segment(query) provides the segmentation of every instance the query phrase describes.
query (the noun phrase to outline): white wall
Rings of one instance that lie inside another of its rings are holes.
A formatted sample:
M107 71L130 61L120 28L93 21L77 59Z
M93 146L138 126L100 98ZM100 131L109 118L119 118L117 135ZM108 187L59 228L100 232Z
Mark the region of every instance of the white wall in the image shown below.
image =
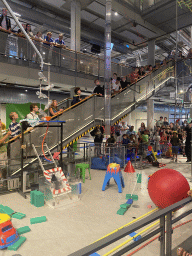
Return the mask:
M147 112L140 112L142 111L135 109L137 110L135 110L128 115L123 121L127 122L128 125L132 125L134 126L134 130L137 131L138 131L139 128L141 124L141 122L144 122L146 127L147 127ZM160 116L167 117L167 118L169 122L169 112L157 112L159 113L154 113L154 126L157 120L159 120Z
M3 123L6 124L6 105L4 104L0 104L0 118Z

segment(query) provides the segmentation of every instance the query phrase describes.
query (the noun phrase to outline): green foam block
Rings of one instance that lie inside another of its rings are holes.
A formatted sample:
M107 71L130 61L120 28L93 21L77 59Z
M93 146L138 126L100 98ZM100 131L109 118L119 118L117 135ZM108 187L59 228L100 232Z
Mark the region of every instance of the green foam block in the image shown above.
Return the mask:
M138 200L138 196L133 194L134 195L129 194L126 194L126 199L133 199L133 201L137 201Z
M132 198L131 194L126 194L126 199L131 199Z
M117 212L118 215L124 215L127 210L128 209L120 208Z
M130 206L131 205L124 203L126 204L121 204L120 207L124 209L128 209Z
M28 227L30 226L25 226L23 227L22 227L18 229L17 230L18 234L20 235L28 232L32 230Z
M4 208L4 207L1 203L0 205L0 213L5 213Z
M142 179L142 174L139 174L138 172L137 177L137 183L141 183Z
M46 216L42 216L40 217L32 218L30 219L30 223L33 224L45 222L47 221Z
M26 238L21 236L17 242L7 248L8 250L12 250L15 251L25 242Z
M138 199L138 195L132 195L132 197L133 201L137 201Z
M13 217L11 218L21 219L25 217L27 215L19 212L17 212L11 216Z
M9 215L12 215L14 212L14 210L13 210L9 207L8 206L4 206L4 212Z

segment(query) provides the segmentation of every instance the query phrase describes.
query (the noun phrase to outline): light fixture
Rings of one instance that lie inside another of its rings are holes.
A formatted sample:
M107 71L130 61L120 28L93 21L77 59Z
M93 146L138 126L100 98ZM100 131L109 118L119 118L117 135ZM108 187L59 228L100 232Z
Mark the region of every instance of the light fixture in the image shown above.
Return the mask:
M183 93L183 90L181 88L180 93Z
M113 13L116 15L114 16L118 16L118 13L117 12Z
M63 61L65 58L66 57L63 57Z
M25 90L25 92L28 92L28 90Z
M45 52L42 53L45 55Z

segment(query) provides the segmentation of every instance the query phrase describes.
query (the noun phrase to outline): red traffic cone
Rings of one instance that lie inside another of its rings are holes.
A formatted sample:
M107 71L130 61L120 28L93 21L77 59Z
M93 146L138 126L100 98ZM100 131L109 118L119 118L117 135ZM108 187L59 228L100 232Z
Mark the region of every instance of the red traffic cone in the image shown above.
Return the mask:
M131 161L128 161L128 162L124 170L124 172L130 173L134 173L135 171L132 165Z

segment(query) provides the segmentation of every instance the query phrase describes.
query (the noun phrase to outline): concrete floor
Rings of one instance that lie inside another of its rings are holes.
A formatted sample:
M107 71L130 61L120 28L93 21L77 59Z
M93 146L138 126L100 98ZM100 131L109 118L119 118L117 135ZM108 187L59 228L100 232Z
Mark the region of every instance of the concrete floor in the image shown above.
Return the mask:
M116 214L121 204L126 202L125 195L132 192L136 179L136 174L131 174L123 173L125 182L125 187L122 194L118 193L116 184L112 181L110 187L105 191L101 191L102 186L105 174L105 171L97 170L91 170L92 180L86 179L85 184L82 185L82 195L81 200L76 202L72 205L63 207L56 209L52 209L47 206L37 208L30 204L29 199L25 199L17 193L0 196L0 204L6 205L19 212L25 213L26 217L22 220L12 219L13 225L16 228L27 226L31 227L31 232L22 235L27 238L25 243L17 250L17 252L5 250L0 251L0 256L11 256L15 255L28 256L56 256L66 256L73 252L86 246L117 228L122 226L136 218L150 211L147 206L152 204L152 209L156 208L149 197L147 190L147 185L148 175L153 173L159 169L151 166L143 170L136 170L136 172L142 172L142 183L137 185L134 193L139 196L139 200L134 202L127 212L122 216ZM173 244L172 248L174 248L191 236L192 222L173 231ZM163 163L166 163L166 168L171 168L181 172L191 184L190 179L190 164L184 162L187 160L180 156L179 163L174 163L167 159L163 159ZM159 241L156 240L143 249L134 254L138 256L150 256L159 255ZM30 225L30 217L46 216L48 221L40 224ZM101 256L116 246L130 238L128 236L98 252ZM174 214L179 215L186 210L191 208L191 203ZM174 225L185 221L191 219L190 215Z

